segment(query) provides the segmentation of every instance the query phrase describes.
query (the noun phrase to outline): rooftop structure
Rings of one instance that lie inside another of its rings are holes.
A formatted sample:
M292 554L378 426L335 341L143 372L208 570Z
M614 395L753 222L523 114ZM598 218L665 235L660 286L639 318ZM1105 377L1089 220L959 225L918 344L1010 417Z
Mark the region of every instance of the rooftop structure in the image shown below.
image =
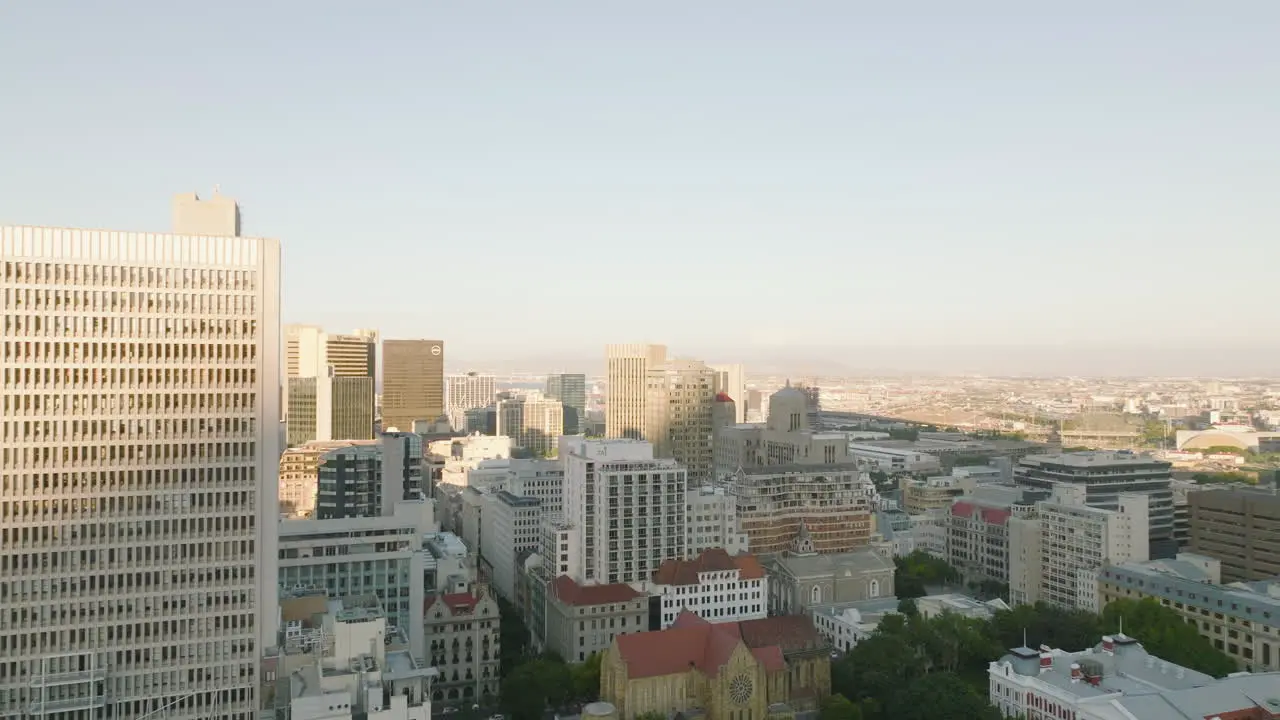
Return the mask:
M1244 669L1272 671L1280 670L1280 578L1258 581L1217 584L1221 571L1219 562L1215 558L1185 553L1174 559L1116 564L1103 567L1098 574L1097 582L1100 606L1114 599L1152 597L1179 613L1218 648L1231 657Z
M1075 718L1079 720L1203 720L1215 718L1271 719L1280 714L1280 698L1276 697L1280 674L1237 675L1219 680L1150 655L1136 639L1120 634L1104 637L1096 647L1072 653L1058 649L1018 647L989 666L990 701L1007 717Z

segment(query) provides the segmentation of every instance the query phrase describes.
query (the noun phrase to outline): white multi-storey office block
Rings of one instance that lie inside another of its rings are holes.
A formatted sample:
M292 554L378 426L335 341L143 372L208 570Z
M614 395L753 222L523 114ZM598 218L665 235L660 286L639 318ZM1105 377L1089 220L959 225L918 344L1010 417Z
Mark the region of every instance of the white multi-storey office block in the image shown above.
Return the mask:
M279 244L267 239L31 227L1 227L0 232L0 611L0 717L137 718L170 704L170 717L249 718L256 716L261 650L277 642L276 531L280 404Z

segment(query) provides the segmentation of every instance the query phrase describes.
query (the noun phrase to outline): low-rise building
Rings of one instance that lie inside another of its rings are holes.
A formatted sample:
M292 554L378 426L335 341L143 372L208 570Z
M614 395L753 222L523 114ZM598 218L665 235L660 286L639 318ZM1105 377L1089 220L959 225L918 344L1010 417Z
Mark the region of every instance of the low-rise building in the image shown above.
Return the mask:
M423 583L427 556L422 544L423 538L435 529L430 500L420 497L395 503L391 516L286 520L279 522L278 563L278 586L282 592L294 594L320 592L331 598L354 596L373 596L380 599L390 624L407 632L414 652L421 654L424 644L422 631Z
M281 516L298 519L311 517L315 511L319 486L319 468L326 454L335 449L355 445L375 445L377 440L339 440L335 441L315 441L285 450L280 459L279 472L279 499Z
M371 597L329 599L322 595L284 598L280 603L281 639L274 653L263 659L263 709L293 720L431 720L430 686L438 672L410 653L404 631L388 624L378 599Z
M457 708L473 704L490 705L498 699L500 679L500 618L498 604L490 589L484 584L476 583L463 592L437 593L428 597L425 604L424 627L430 662L440 673L433 687L433 702L445 707Z
M623 583L604 585L580 585L567 575L561 575L550 583L546 598L546 649L557 653L568 662L582 662L595 653L601 653L608 649L616 637L623 634L646 632L649 626L649 605L648 596Z
M932 476L924 479L920 479L904 476L899 483L902 496L902 508L910 514L919 514L932 510L949 508L958 498L974 491L978 483L973 478L946 476Z
M811 606L807 613L812 617L815 628L834 649L841 652L847 652L864 639L874 633L885 616L898 613L899 599L893 596L884 597L844 603L834 603Z
M889 557L891 549L884 545L847 553L817 554L803 529L791 551L766 560L770 613L785 615L806 613L811 606L871 599L893 595L895 565Z
M889 474L900 473L924 473L941 471L942 466L937 457L911 448L893 447L890 440L881 444L872 444L864 442L848 442L848 453L866 464L872 469Z
M704 551L691 560L671 559L664 561L654 575L649 591L660 598L660 628L668 628L683 611L688 610L713 623L758 619L768 615L768 581L764 568L756 558L749 554L730 555L726 550L718 548Z
M989 665L989 700L1006 717L1033 720L1141 720L1268 719L1280 716L1280 701L1273 696L1280 685L1280 673L1234 675L1220 680L1150 655L1136 640L1121 634L1103 637L1098 646L1074 653L1042 646L1038 649L1019 647Z
M1098 573L1099 606L1121 598L1139 599L1149 597L1176 611L1218 649L1234 659L1241 668L1252 671L1280 671L1280 579L1222 584L1220 561L1209 557L1185 553L1172 560L1123 563L1105 566Z
M668 629L644 633L619 635L602 659L600 697L616 707L618 720L633 720L648 713L712 720L760 720L795 717L797 713L815 712L831 691L830 648L807 616L797 615L731 623L711 623L687 611Z
M945 613L963 616L967 618L989 620L998 612L1010 610L1010 606L1003 600L998 598L982 601L966 595L950 593L926 596L915 599L916 612L925 619L936 617Z

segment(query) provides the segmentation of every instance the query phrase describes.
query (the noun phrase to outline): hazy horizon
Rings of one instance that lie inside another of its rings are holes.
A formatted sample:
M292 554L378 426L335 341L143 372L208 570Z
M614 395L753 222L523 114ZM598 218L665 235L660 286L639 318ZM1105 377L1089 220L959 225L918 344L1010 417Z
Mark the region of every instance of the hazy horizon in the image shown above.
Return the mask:
M858 347L800 346L791 348L749 347L732 351L712 347L688 348L668 345L671 357L691 357L714 363L742 363L749 374L769 374L849 376L964 375L1060 377L1066 376L1132 377L1280 378L1277 348L1260 346L1202 347L1113 347L1009 346ZM503 373L527 372L532 373L576 372L602 375L605 365L603 343L594 353L588 349L538 353L487 352L446 347L446 370L451 373L472 370Z
M1222 9L1198 3L1138 0L1120 5L1093 0L1053 8L1003 1L867 6L835 0L780 4L757 0L604 4L594 2L359 5L320 0L301 14L293 6L232 0L208 6L143 0L117 5L49 0L0 8L0 90L12 111L0 114L0 223L166 230L172 194L221 186L243 209L245 233L283 241L284 321L444 340L458 362L518 364L567 352L575 364L602 357L604 343L653 339L684 355L744 363L925 371L1103 374L1280 374L1274 335L1280 220L1280 54L1274 46L1280 3L1246 0Z

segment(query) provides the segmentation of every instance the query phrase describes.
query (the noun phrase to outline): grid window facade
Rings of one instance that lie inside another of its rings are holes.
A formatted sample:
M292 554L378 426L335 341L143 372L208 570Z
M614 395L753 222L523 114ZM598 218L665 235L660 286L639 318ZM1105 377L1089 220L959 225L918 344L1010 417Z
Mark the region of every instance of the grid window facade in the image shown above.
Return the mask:
M138 717L170 703L172 717L249 718L255 714L261 640L275 635L274 528L276 473L278 405L278 244L268 240L20 227L0 227L0 610L0 715L65 718ZM261 578L264 556L270 583Z

